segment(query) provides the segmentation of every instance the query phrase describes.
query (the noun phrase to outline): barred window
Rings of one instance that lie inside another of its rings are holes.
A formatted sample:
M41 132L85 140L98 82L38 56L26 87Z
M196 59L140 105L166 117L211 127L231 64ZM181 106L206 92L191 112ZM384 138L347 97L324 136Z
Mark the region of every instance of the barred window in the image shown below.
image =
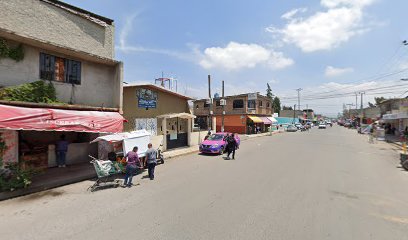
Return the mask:
M67 59L43 53L40 53L40 79L61 82L75 84L81 84L81 62Z

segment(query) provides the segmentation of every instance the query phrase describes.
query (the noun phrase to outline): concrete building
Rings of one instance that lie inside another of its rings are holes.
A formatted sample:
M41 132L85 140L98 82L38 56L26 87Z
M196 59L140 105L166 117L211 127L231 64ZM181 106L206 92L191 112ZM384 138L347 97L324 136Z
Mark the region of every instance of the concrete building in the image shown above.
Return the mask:
M114 60L114 26L112 20L56 0L21 0L17 1L0 1L0 40L11 48L21 45L24 53L24 58L20 62L6 57L0 58L0 86L7 87L35 81L40 79L52 81L56 89L57 97L62 102L73 104L101 107L116 108L121 112L122 104L122 93L123 71L122 63Z
M387 127L386 132L388 134L393 134L398 135L402 133L408 125L408 99L404 98L399 98L395 99L389 99L382 102L378 105L381 111L382 120L385 122ZM390 133L389 129L395 129L395 132Z
M194 113L197 117L195 123L199 125L201 129L207 129L212 126L212 129L219 131L233 132L242 134L247 133L254 133L259 126L261 131L266 131L268 125L271 126L271 121L266 118L273 115L272 104L269 98L260 94L252 94L250 93L224 97L225 101L224 128L222 130L222 125L223 107L221 98L213 99L212 109L210 109L210 105L207 99L202 99L194 101L193 104Z
M53 83L58 101L66 104L54 104L0 101L0 107L3 112L9 111L17 115L10 119L0 118L0 134L8 147L6 162L18 162L25 166L45 169L56 166L55 144L63 133L69 143L67 158L67 165L82 164L89 165L89 153L97 157L98 145L89 145L89 141L102 133L122 132L123 128L122 99L123 64L114 59L114 26L112 20L56 0L20 0L16 1L0 1L0 87L9 87L41 80ZM19 49L20 58L13 57L7 49ZM18 122L19 119L29 119L30 121Z
M300 110L281 110L279 114L279 117L292 118L303 118L304 114L304 112Z
M188 102L193 99L189 97L170 90L161 86L152 84L131 84L124 86L123 95L123 104L124 116L127 121L125 124L125 131L132 131L141 129L145 129L151 133L153 145L156 147L162 143L164 150L187 146L198 145L206 133L193 132L192 123L195 116L191 114Z

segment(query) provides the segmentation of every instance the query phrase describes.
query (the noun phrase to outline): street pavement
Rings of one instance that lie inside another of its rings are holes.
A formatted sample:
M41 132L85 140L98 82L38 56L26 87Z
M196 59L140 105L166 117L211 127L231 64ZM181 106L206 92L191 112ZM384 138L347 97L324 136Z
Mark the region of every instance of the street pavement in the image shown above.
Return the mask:
M155 181L142 178L143 174L135 177L134 181L141 184L128 189L105 189L92 193L85 191L92 181L87 181L36 194L0 202L0 239L178 239L292 239L306 240L329 239L362 239L397 240L408 239L408 173L399 167L398 153L385 143L369 144L366 137L348 129L335 126L324 130L314 129L309 132L286 133L251 139L243 141L235 160L225 160L220 156L205 156L194 154L172 159L157 167Z

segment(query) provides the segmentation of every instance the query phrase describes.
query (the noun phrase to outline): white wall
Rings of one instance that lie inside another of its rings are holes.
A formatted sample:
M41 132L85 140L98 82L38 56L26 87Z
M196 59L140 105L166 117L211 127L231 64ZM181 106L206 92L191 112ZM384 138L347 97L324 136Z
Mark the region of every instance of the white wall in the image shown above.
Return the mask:
M199 132L193 132L191 133L191 137L189 143L190 146L194 146L198 145L203 141L205 136L207 135L207 131L203 131Z

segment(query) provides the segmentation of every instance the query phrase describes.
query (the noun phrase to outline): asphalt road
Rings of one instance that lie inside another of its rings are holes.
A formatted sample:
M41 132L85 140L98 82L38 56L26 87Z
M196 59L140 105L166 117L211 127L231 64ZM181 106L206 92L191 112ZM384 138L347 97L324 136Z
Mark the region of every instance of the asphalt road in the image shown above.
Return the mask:
M18 239L194 239L297 239L302 240L333 239L362 239L397 240L408 239L408 173L398 167L397 153L384 143L369 144L364 136L339 126L323 130L314 129L310 132L287 133L243 141L235 160L224 160L219 156L200 156L195 154L173 159L158 167L155 180L141 179L140 175L134 180L141 184L130 189L106 189L91 193L85 191L91 182L87 181L29 196L0 202L0 239Z

